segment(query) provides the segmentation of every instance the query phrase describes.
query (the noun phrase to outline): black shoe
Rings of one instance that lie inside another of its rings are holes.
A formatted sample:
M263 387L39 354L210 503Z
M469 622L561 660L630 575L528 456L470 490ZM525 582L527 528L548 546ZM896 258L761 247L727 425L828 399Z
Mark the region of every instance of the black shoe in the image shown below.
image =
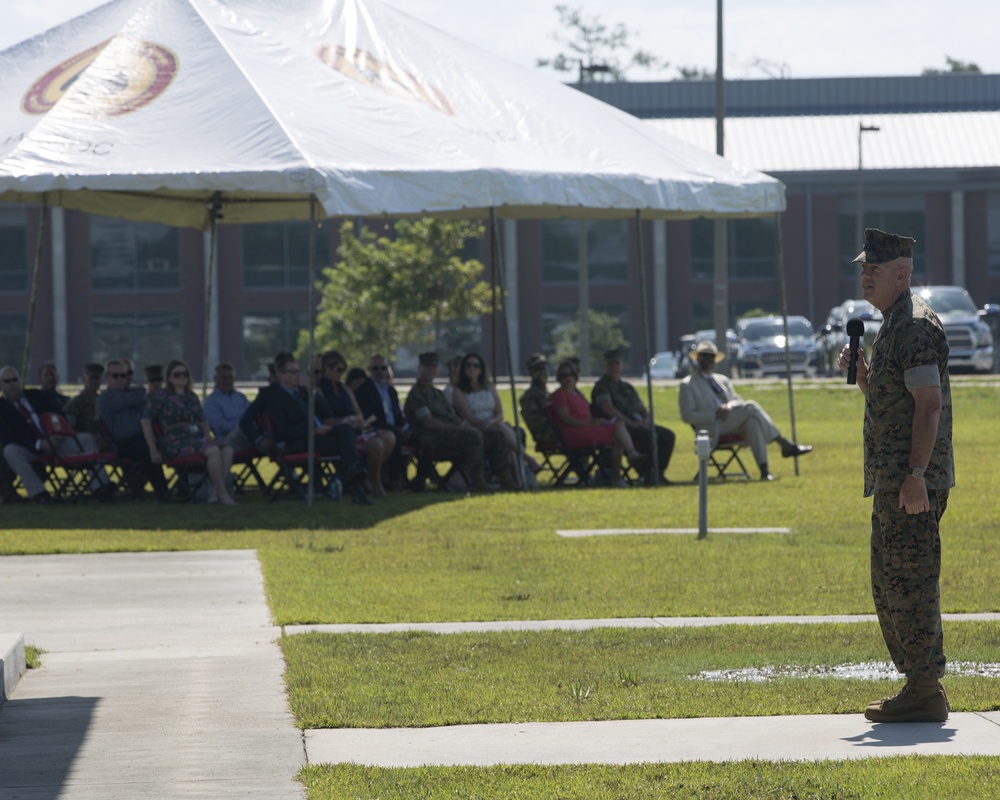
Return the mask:
M359 505L372 505L372 502L365 492L364 488L358 482L350 487L350 492L352 500L352 503Z
M793 444L788 447L782 449L782 456L785 458L795 457L804 455L812 451L814 447L807 445L803 445Z

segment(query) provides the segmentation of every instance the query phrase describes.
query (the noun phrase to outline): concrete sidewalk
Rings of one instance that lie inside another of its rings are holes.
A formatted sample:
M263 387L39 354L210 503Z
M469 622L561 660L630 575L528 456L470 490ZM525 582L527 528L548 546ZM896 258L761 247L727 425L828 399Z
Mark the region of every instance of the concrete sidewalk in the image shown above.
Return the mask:
M301 734L294 726L284 694L283 663L264 597L259 563L253 551L3 557L0 561L0 583L4 588L0 619L0 630L23 632L26 642L44 649L43 669L27 671L0 710L0 800L135 800L139 798L212 798L216 800L303 800L305 790L293 777L306 761Z
M523 763L631 763L647 761L770 759L846 759L902 754L1000 754L1000 712L953 715L946 724L881 726L868 723L861 715L480 725L394 730L340 729L298 732L289 713L282 676L284 667L265 601L259 563L253 551L0 557L0 585L4 586L0 630L23 632L25 641L44 649L43 668L23 675L0 710L0 800L108 800L144 798L304 800L304 790L293 776L306 763L354 762L382 766ZM411 629L440 631L730 624L734 623L868 621L870 616L538 621L385 626L296 626L286 632ZM0 657L10 658L14 636L0 642ZM953 619L998 618L994 615L955 615Z

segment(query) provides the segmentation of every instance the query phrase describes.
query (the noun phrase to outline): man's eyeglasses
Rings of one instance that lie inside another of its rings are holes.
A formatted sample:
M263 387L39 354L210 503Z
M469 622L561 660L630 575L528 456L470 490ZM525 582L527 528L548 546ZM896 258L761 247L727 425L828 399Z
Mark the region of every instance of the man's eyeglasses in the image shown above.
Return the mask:
M9 384L19 382L19 379L16 375L15 377L5 378L7 379L2 379L2 383L7 384Z

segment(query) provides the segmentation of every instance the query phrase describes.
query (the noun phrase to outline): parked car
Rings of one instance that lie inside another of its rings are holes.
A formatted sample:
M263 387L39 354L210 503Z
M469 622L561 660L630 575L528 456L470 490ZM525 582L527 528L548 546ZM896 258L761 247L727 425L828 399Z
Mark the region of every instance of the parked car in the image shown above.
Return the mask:
M990 373L994 366L994 343L990 324L986 321L994 314L1000 314L1000 309L992 310L989 305L979 312L966 289L958 286L913 287L913 293L925 300L936 313L944 326L950 350L949 369L967 369L977 372Z
M783 318L779 316L745 318L737 323L736 331L739 338L736 361L740 376L747 377L783 376L787 374L785 348L786 342ZM818 360L818 350L813 327L809 320L801 316L788 316L787 320L789 360L792 374L812 377L817 374Z
M673 351L658 352L651 358L648 373L654 379L672 379L685 377L689 371L687 365L683 364L678 353ZM647 373L643 373L643 380L647 379Z
M882 322L882 313L868 302L862 299L845 301L831 310L826 324L816 335L819 352L819 369L822 374L835 376L841 374L837 362L841 351L848 340L846 325L848 320L854 318L861 319L865 325L864 347L868 350Z

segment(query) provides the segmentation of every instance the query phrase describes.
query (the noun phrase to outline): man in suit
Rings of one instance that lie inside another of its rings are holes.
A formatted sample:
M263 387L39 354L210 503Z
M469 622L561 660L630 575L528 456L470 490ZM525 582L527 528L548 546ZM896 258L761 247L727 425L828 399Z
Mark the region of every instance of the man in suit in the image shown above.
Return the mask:
M811 446L796 444L783 437L767 413L754 401L745 401L737 395L728 377L714 374L715 365L725 358L713 342L706 340L698 344L690 355L697 365L697 370L681 381L679 393L680 415L683 421L698 429L705 429L709 432L713 449L723 434L736 433L748 439L763 481L774 480L768 466L767 445L775 441L781 446L781 455L786 458L803 455L813 450Z
M355 433L349 425L329 425L330 412L323 398L314 394L314 419L310 422L308 410L309 392L300 385L300 367L292 353L278 353L274 363L278 381L274 385L262 389L241 420L244 433L259 414L266 413L270 418L273 428L274 443L267 442L259 432L253 436L257 446L266 448L270 443L290 453L307 451L310 425L314 428L314 452L319 455L339 456L338 474L355 503L366 505L371 503L363 488L366 473L358 458Z
M405 463L401 450L401 445L409 441L412 433L401 408L396 388L389 382L390 367L386 359L381 355L376 354L370 358L368 368L369 375L356 391L355 396L364 418L375 417L372 427L378 430L387 430L393 433L397 442L385 465L385 472L390 483L398 485L404 479Z
M30 501L42 503L52 502L42 479L31 462L36 456L53 452L53 446L63 455L82 452L93 453L99 450L92 434L81 433L74 438L53 436L48 439L41 435L43 425L39 415L50 413L62 414L62 405L38 389L23 389L18 372L13 366L5 366L0 371L0 387L2 394L0 401L0 439L3 443L3 457L10 469L19 476ZM110 492L107 476L102 474L95 479L94 488L104 496Z

